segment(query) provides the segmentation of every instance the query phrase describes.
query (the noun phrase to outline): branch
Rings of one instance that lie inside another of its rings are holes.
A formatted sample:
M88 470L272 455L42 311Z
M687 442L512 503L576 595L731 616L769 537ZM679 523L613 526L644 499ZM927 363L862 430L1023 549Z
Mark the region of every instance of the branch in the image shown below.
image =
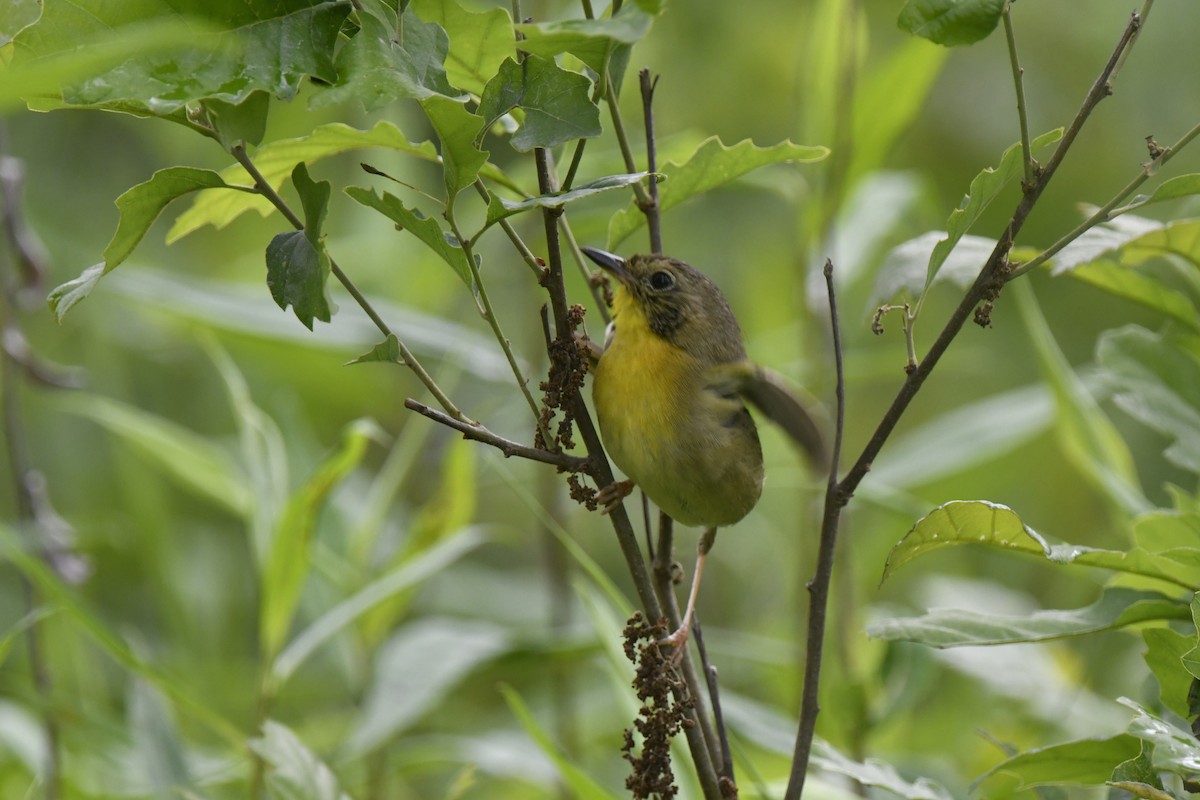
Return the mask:
M642 99L646 142L649 189L647 202L641 208L647 220L650 242L651 252L661 254L663 250L657 174L657 160L655 131L653 109L653 97L658 78L651 76L649 69L642 69L639 73L639 79Z
M835 345L838 373L838 415L834 462L826 493L816 570L809 587L810 607L802 709L785 800L799 800L803 792L819 708L819 682L829 585L841 510L849 501L911 401L978 304L985 303L976 320L985 321L988 305L998 294L1012 268L1007 257L1014 240L1094 108L1112 92L1110 82L1141 27L1141 17L1133 13L1110 58L1089 91L1056 150L1031 185L1027 185L1002 235L981 271L926 354L925 358L910 372L858 458L840 482L836 480L837 460L841 445L844 399L835 300L830 286L831 323L834 327ZM826 282L831 281L831 265L826 265Z
M456 419L466 424L474 424L472 420L460 411L402 341L391 330L352 281L330 256L330 271L344 287L360 307L383 334L396 340L398 352L403 363L409 367L448 413ZM298 230L304 230L304 224L283 199L265 179L249 157L243 143L239 142L232 147L230 152L254 180L255 188Z
M1020 65L1016 48L1015 36L1011 19L1012 0L1007 1L1002 12L1002 19L1005 32L1016 95L1022 149L1024 169L1024 185L1031 185L1034 179L1034 163L1031 150L1027 116L1027 109L1023 85L1023 70Z
M415 411L432 420L462 433L464 438L481 442L497 448L507 457L515 456L555 466L565 471L572 472L584 471L591 465L588 458L549 451L521 444L503 437L478 424L468 424L411 398L406 398L404 405L409 409Z

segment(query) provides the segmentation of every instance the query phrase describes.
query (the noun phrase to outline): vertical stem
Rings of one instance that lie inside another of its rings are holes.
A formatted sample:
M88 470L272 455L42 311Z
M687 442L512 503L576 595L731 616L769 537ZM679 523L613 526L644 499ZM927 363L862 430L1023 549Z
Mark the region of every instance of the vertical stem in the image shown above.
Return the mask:
M648 198L642 210L647 220L650 242L651 252L661 254L663 250L661 226L661 218L657 180L657 160L653 105L653 97L658 78L652 77L648 69L642 69L639 73L639 79L642 96L647 155L647 171L651 173L648 177L649 185Z
M1023 70L1019 64L1013 27L1011 19L1012 0L1007 1L1002 12L1002 19L1005 32L1016 95L1024 169L1024 184L1031 187L1034 179L1034 166L1030 143L1027 116L1027 109L1023 85Z

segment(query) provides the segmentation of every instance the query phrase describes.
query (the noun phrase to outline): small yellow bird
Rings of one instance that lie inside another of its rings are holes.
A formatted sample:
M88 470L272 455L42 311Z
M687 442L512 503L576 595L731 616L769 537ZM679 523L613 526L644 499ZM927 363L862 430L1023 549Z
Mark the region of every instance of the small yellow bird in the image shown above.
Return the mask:
M602 250L583 247L584 254L619 281L612 303L612 321L594 375L593 398L602 438L612 460L631 479L603 489L598 498L612 508L637 485L663 511L681 524L705 527L686 610L679 628L663 642L682 647L688 637L705 557L715 541L716 528L734 524L747 515L760 498L763 482L763 457L757 430L746 404L753 405L785 430L818 465L826 461L822 436L810 413L776 374L747 360L739 325L723 294L708 277L683 261L660 255L636 255L627 260Z

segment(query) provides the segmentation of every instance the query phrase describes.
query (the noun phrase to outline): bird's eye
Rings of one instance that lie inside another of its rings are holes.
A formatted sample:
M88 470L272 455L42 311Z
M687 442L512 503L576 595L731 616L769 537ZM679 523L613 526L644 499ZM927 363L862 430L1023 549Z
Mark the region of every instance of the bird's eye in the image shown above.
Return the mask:
M660 270L651 275L649 281L651 287L658 291L664 291L672 288L675 284L675 278L671 273L664 270Z

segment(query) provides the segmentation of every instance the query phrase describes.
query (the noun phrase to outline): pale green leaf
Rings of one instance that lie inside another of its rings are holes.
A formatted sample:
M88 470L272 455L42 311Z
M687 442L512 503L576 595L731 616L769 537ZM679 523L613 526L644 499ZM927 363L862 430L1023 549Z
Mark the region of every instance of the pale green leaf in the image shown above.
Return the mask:
M1005 615L955 609L934 609L922 616L882 620L868 625L867 632L871 637L892 641L912 641L936 648L989 645L1043 641L1110 630L1145 621L1190 618L1186 602L1155 592L1134 590L1122 587L1108 587L1093 605L1071 610L1039 610L1031 614Z
M289 499L273 531L262 572L262 597L260 609L260 644L267 659L274 658L291 626L300 595L311 568L310 548L318 517L330 493L362 460L369 442L378 435L377 425L373 421L359 419L344 427L340 445L318 465L314 473Z
M1184 718L1188 717L1188 692L1194 677L1184 669L1182 658L1197 645L1197 638L1195 634L1187 636L1166 628L1147 628L1141 632L1148 649L1142 656L1158 682L1162 704Z
M260 757L267 766L266 781L269 796L281 800L350 800L350 796L343 792L333 771L306 746L295 733L285 726L272 720L266 720L263 724L261 737L248 741L249 748Z
M452 213L456 197L461 190L475 181L488 159L488 154L476 147L476 139L483 126L483 118L470 112L462 104L435 94L420 103L440 142L440 150L446 194L447 214Z
M377 579L329 610L294 638L275 660L271 668L271 678L278 684L285 682L303 662L328 640L354 624L365 614L398 593L407 590L436 575L466 553L483 542L483 536L479 529L471 527L439 542L427 550L417 553L390 572Z
M641 172L607 176L575 186L565 192L558 192L517 201L510 201L493 193L489 202L485 227L489 227L500 220L535 208L559 208L566 204L606 191L619 188L625 188L647 177L649 173Z
M254 165L273 189L278 190L300 162L311 164L321 159L353 149L377 147L404 153L429 161L438 161L437 151L431 142L413 144L392 122L380 121L369 130L358 130L342 123L332 123L320 126L305 136L271 142L255 152L252 157ZM200 195L188 210L177 218L166 238L169 244L207 224L222 229L247 210L254 210L264 217L274 211L274 207L262 196L233 192L208 192ZM253 180L241 165L235 164L222 171L219 176L227 185L253 185Z
M517 24L516 29L523 37L520 45L522 50L549 59L564 53L569 53L578 58L598 75L609 74L614 85L619 87L619 69L615 75L610 66L619 53L638 41L648 32L653 18L634 3L624 5L615 17L603 19L571 19L537 23Z
M445 69L451 84L476 95L481 94L485 85L497 71L500 65L506 58L515 56L515 39L512 22L507 10L503 8L492 8L486 11L477 12L466 10L454 0L413 0L408 7L425 21L438 24L449 36L449 53L445 60Z
M748 139L727 147L715 136L703 142L684 163L668 162L660 171L668 178L660 185L659 198L660 209L665 212L681 202L725 184L757 168L770 164L790 162L809 163L822 160L830 153L826 147L798 145L788 141L767 147L759 147ZM630 207L616 213L610 220L608 232L608 249L614 249L617 244L646 223L644 214L631 203Z
M1128 732L1153 746L1151 759L1155 768L1190 777L1200 771L1200 743L1191 732L1179 728L1168 722L1153 716L1137 703L1123 696L1117 701L1135 711L1135 716L1129 725Z
M1130 202L1119 209L1114 210L1113 214L1122 214L1145 205L1194 196L1200 194L1200 174L1192 173L1170 178L1158 186L1148 195L1139 195Z
M980 777L979 783L984 792L1001 777L1013 782L1011 791L1024 791L1034 787L1050 785L1102 785L1109 781L1117 764L1136 757L1140 749L1139 739L1127 734L1120 734L1104 739L1085 739L1057 744L1024 752L1005 760Z

